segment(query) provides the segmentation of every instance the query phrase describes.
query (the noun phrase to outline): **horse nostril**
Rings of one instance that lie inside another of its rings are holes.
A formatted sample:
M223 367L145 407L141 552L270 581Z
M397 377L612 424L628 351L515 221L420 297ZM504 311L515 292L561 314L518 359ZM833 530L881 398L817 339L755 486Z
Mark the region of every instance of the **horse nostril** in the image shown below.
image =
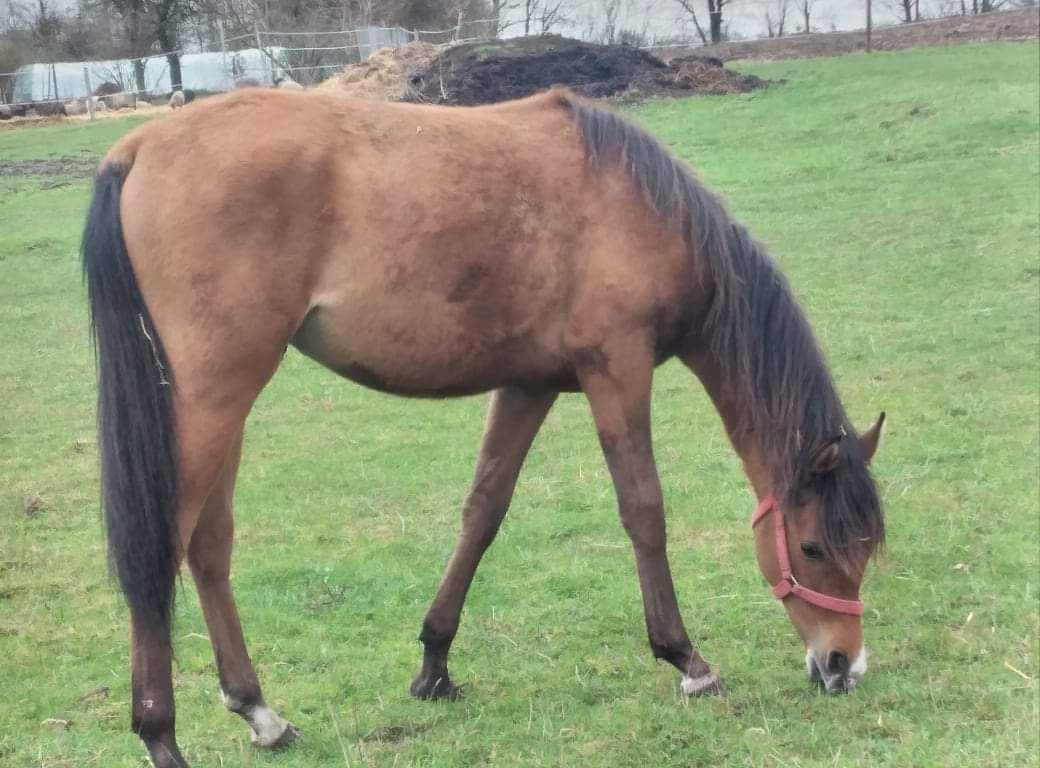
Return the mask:
M828 657L827 664L828 673L834 675L839 675L843 677L847 675L849 668L849 661L848 657L845 653L836 651L831 651Z

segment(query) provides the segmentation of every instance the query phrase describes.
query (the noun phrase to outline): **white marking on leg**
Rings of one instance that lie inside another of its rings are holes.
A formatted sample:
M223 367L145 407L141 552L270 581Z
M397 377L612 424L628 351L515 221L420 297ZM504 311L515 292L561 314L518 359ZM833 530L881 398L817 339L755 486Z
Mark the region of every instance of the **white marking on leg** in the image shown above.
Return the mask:
M239 713L243 713L246 708L244 702L234 697L230 696L221 689L220 693L222 702L226 709L232 712Z
M247 717L248 721L253 732L252 740L254 744L260 747L272 747L280 745L289 730L296 731L290 723L266 706L261 705L253 708Z
M230 696L221 689L221 697L226 708L242 717L249 725L252 732L251 737L252 742L258 747L267 748L286 745L295 739L300 734L294 726L264 704L248 705L235 697Z
M692 696L700 694L710 687L719 683L718 678L714 673L710 672L695 678L685 675L684 674L681 683L681 691L687 696Z

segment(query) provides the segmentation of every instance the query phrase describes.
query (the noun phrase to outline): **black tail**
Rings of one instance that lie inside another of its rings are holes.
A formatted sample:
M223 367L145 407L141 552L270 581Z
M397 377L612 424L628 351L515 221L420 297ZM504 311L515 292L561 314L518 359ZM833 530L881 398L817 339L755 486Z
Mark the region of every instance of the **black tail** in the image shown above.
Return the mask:
M121 224L120 203L123 184L129 169L119 164L108 164L99 171L82 241L83 269L87 285L98 374L98 415L102 497L110 560L135 620L155 629L169 627L176 574L175 537L178 490L171 373L163 347L141 294L128 255Z

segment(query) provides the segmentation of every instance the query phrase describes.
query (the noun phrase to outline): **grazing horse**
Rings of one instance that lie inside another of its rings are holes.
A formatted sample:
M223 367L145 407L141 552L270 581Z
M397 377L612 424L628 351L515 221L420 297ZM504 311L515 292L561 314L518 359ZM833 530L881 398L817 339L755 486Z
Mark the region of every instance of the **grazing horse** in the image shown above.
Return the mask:
M687 168L647 133L619 116L561 90L491 107L449 108L351 101L331 94L252 90L208 100L140 127L116 144L99 167L82 252L98 362L102 495L111 562L129 606L132 631L132 724L158 768L186 766L175 739L171 660L171 607L179 564L185 559L194 577L215 653L224 703L246 720L259 747L282 746L297 736L295 728L266 705L247 651L228 578L233 536L232 500L246 415L290 345L348 379L387 393L437 398L493 391L473 484L464 503L460 537L420 631L424 660L410 692L421 699L457 696L446 662L475 570L503 520L525 455L559 392L582 392L588 400L618 499L620 519L632 542L652 654L678 668L685 695L721 694L723 684L692 644L682 623L667 558L663 499L651 445L650 395L654 367L676 356L698 376L717 408L759 503L753 524L758 562L806 646L808 672L830 691L849 690L866 671L858 594L866 565L883 538L883 517L868 465L878 445L882 420L861 436L850 424L809 326L774 262Z

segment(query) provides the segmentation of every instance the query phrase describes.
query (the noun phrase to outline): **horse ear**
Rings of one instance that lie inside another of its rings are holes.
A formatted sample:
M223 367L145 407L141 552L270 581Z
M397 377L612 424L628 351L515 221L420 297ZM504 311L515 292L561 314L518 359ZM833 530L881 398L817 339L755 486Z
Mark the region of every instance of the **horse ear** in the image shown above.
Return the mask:
M840 455L840 444L844 436L844 433L828 441L815 452L810 462L810 472L815 475L824 475L829 473L835 469L838 463Z
M875 424L866 432L860 436L859 440L861 453L864 461L869 464L875 454L880 443L886 418L886 412L881 412Z

